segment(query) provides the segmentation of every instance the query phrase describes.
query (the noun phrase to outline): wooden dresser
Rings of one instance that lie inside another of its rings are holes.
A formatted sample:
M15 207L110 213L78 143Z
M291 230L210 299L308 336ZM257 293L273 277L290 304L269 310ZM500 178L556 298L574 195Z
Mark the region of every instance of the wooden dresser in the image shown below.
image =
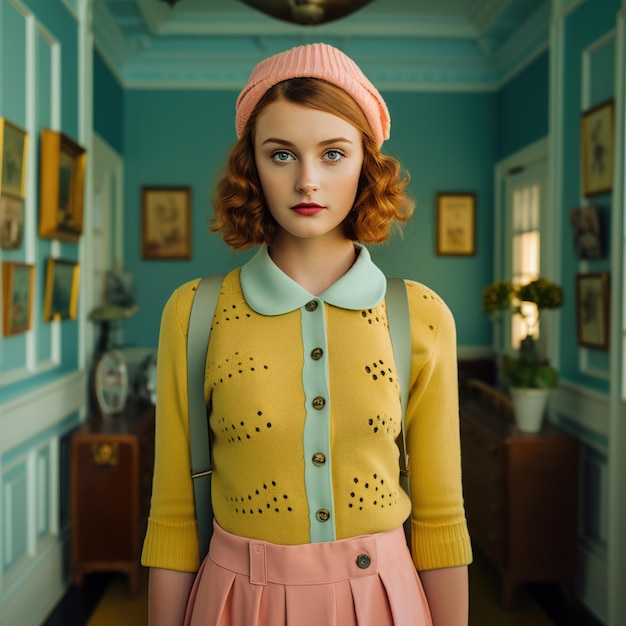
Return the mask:
M471 380L466 383L461 392L461 438L464 491L467 517L473 545L495 566L502 576L502 602L505 607L511 606L516 587L524 583L557 582L564 583L572 594L575 580L575 559L577 524L578 443L576 439L547 423L537 435L520 434L514 426L510 398L480 381Z
M119 571L128 574L131 597L136 596L139 586L140 556L150 502L154 456L154 407L142 405L130 405L122 414L105 418L94 416L86 421L72 436L71 477L72 539L72 558L74 582L80 585L86 573L97 571Z

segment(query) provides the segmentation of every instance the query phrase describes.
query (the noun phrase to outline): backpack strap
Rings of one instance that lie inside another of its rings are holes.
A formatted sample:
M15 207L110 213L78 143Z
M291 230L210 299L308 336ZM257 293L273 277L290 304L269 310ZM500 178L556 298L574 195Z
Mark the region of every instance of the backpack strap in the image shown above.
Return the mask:
M192 304L189 321L187 344L188 413L191 459L191 470L193 482L200 551L200 561L202 562L207 553L213 529L213 516L211 494L211 476L213 469L212 465L207 407L204 396L204 381L208 346L214 313L224 275L212 275L203 278L197 286Z
M406 284L402 278L388 278L387 282L386 301L387 317L400 388L402 415L401 431L397 440L400 456L400 484L410 498L408 462L408 456L405 443L406 425L406 415L411 366L411 340L410 317ZM411 546L411 526L409 517L404 524L405 533L409 547Z

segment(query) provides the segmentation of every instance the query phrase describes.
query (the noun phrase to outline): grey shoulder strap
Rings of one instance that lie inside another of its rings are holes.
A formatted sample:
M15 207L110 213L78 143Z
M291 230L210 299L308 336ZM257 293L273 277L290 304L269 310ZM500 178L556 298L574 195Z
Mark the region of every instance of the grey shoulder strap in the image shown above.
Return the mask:
M400 485L410 497L410 486L408 464L408 458L405 441L406 431L406 415L411 365L411 340L410 315L405 280L398 278L389 278L387 282L386 303L388 322L401 393L402 421L401 432L397 439L400 458ZM405 521L403 525L408 546L412 549L412 538L411 515Z
M411 364L411 340L409 307L405 281L400 278L389 278L387 282L386 303L388 322L400 385L403 423L403 432L405 429L405 424Z
M204 396L204 382L207 352L214 313L224 275L211 275L202 279L196 289L190 314L187 343L187 364L188 410L191 459L191 470L193 481L201 563L207 553L213 527L212 522L211 482L212 466L207 409Z

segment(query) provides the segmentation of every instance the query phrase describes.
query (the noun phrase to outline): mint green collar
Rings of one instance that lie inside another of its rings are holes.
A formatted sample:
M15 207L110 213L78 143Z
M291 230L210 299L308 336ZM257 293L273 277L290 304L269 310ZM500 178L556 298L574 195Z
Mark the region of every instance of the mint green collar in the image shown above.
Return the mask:
M262 246L252 259L242 267L240 277L242 290L248 305L257 312L264 315L279 315L298 309L314 298L340 308L358 310L373 308L383 300L386 289L386 279L383 273L372 261L368 250L360 244L355 244L359 252L357 260L347 273L316 298L278 268L269 256L267 246Z

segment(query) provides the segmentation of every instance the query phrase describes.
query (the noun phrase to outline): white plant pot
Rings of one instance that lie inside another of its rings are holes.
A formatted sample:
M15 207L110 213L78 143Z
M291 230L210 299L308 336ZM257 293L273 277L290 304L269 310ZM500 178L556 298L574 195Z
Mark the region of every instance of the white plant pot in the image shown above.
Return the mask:
M510 390L516 424L520 431L526 433L535 433L540 431L548 399L549 389L523 388L511 388Z

